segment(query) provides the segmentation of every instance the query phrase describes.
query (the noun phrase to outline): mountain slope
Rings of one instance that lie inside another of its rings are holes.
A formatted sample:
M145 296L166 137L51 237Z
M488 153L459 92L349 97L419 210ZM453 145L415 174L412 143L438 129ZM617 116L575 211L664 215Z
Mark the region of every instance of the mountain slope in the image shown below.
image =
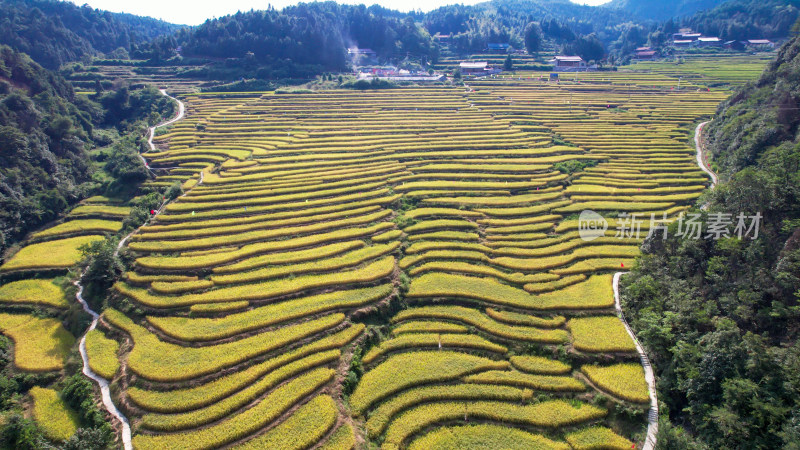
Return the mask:
M159 20L123 14L115 14L85 6L79 7L67 1L47 0L0 0L0 42L27 54L44 67L54 69L67 62L78 60L85 55L94 55L98 53L108 53L120 48L129 51L135 46L159 36L173 32L179 27Z
M651 0L614 0L602 6L613 9L623 10L640 19L662 21L675 17L679 17L691 15L699 11L713 8L727 0L680 0L676 2L655 2Z
M658 372L659 399L667 405L671 422L688 426L690 435L664 421L658 443L666 448L693 448L693 439L711 448L797 448L800 443L800 303L800 135L800 36L787 43L757 83L744 89L721 106L713 122L707 127L708 148L724 182L711 193L708 210L701 213L704 233L714 224L726 223L731 237L718 239L677 237L677 224L670 227L668 239L647 240L644 246L645 253L629 276L623 278L624 305ZM746 214L745 227L753 225L752 215L762 215L756 239L753 233L741 240L736 235L739 214Z

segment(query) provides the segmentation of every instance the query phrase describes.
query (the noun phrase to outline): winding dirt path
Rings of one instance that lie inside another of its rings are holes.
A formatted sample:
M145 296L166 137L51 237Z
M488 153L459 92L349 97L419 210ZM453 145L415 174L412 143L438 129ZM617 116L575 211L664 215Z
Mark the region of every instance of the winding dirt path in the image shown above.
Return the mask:
M165 89L159 89L160 93L176 102L178 106L178 112L176 116L171 119L149 128L147 133L148 137L148 152L156 150L153 140L154 138L156 129L170 125L182 119L185 114L185 107L184 103L168 94ZM155 173L151 170L147 161L141 153L137 153L137 155L151 174L155 176Z
M648 387L651 402L651 406L648 415L648 430L643 450L654 450L656 443L656 439L658 431L658 404L654 373L650 361L643 348L630 327L625 318L621 307L619 289L619 281L622 275L628 272L616 272L613 277L613 289L617 314L634 342L640 357L645 373L645 377ZM695 131L694 139L696 150L696 160L699 167L710 177L712 182L710 188L711 189L715 188L719 182L718 177L710 168L707 163L707 155L704 154L702 143L702 133L704 128L709 122L709 120L698 125ZM707 209L707 204L700 207L703 209Z
M97 383L100 389L103 404L109 413L121 423L121 436L124 450L133 450L132 443L131 430L129 422L122 412L118 409L111 398L109 381L92 371L89 365L88 355L86 349L86 334L81 337L79 348L83 364L82 373ZM86 312L92 316L93 320L86 333L90 332L95 329L100 316L96 311L92 310L82 295L84 289L80 282L88 267L81 274L81 276L72 283L78 288L76 298ZM156 129L173 123L183 118L185 111L184 103L167 94L165 90L161 89L162 95L169 97L178 104L179 110L176 117L150 128L148 142L151 151L155 149L152 140ZM115 257L129 238L138 231L138 227L120 241L115 251ZM156 213L160 213L167 202L163 202ZM198 184L203 182L203 173L201 172ZM140 153L139 156L147 167L147 162Z
M694 138L696 150L696 159L699 167L710 176L712 183L710 187L712 190L718 183L718 177L710 168L707 164L707 156L703 152L703 147L701 141L701 136L704 128L709 122L709 120L698 125L696 129Z
M645 374L645 379L648 385L651 406L648 412L648 423L647 436L642 450L654 450L656 443L656 439L658 431L658 408L657 393L655 383L655 376L649 359L640 343L625 318L621 307L619 289L619 279L627 272L616 272L613 277L613 289L615 301L615 307L618 315L626 330L634 342L642 364Z

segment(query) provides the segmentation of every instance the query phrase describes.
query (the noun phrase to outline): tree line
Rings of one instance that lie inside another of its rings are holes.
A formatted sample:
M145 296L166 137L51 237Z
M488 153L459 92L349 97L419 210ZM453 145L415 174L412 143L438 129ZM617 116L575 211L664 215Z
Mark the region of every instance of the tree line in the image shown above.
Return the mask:
M739 91L722 105L706 131L709 150L723 182L707 196L708 210L694 209L704 227L721 217L735 221L738 214L761 215L757 238L740 239L732 233L719 239L688 239L678 236L678 223L669 227L667 239L660 235L645 241L643 252L631 274L623 278L623 304L632 325L648 351L657 374L659 399L666 407L658 441L663 448L800 448L800 221L800 89L800 36L787 43L758 82Z

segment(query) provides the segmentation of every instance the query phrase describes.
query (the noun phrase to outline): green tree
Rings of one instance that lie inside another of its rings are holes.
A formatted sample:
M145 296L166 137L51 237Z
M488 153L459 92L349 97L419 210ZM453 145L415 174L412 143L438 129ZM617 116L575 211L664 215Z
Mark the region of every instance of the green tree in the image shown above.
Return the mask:
M506 58L504 62L504 70L507 71L512 71L513 69L513 63L510 53Z
M543 42L543 37L542 30L539 24L535 22L530 22L526 27L524 33L524 40L526 49L529 54L533 54L537 53L541 50Z
M80 249L83 253L83 257L88 263L86 271L81 279L84 287L84 296L87 301L96 301L104 297L106 292L114 283L124 271L124 265L116 253L117 243L117 239L104 239L106 240L96 241L85 245Z

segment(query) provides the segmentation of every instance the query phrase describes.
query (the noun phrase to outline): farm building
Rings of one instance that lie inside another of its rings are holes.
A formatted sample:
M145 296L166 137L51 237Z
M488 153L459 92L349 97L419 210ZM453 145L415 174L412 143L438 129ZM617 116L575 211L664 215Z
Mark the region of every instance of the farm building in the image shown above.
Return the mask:
M687 40L693 42L698 41L702 37L702 33L684 32L681 32L673 34L673 41L680 41Z
M745 46L743 42L742 41L734 40L729 40L731 41L727 41L723 44L724 48L734 50L741 51L745 50Z
M647 50L637 51L635 54L635 58L638 60L655 60L657 55L655 51L651 50Z
M512 49L509 43L488 43L487 46L487 51L494 53L505 53Z
M699 37L696 44L700 47L722 47L723 43L720 38L716 37Z
M362 49L353 47L355 48L348 48L347 53L348 51L348 55L363 55L371 57L375 56L376 54L373 50L366 48Z
M358 48L354 47L352 48L348 48L347 51L348 56L354 65L361 65L369 62L374 60L376 56L376 52L368 48Z
M765 46L770 48L774 48L775 47L775 43L769 40L765 39L754 39L750 40L744 41L744 45L748 47L754 47Z
M494 74L502 71L494 68L488 64L488 62L483 61L481 62L463 62L459 65L462 76L484 76Z
M586 71L590 69L585 61L579 56L557 56L552 60L548 62L554 65L554 71Z
M690 40L680 39L682 40L673 40L673 46L677 48L682 48L691 47L694 43L694 41Z

